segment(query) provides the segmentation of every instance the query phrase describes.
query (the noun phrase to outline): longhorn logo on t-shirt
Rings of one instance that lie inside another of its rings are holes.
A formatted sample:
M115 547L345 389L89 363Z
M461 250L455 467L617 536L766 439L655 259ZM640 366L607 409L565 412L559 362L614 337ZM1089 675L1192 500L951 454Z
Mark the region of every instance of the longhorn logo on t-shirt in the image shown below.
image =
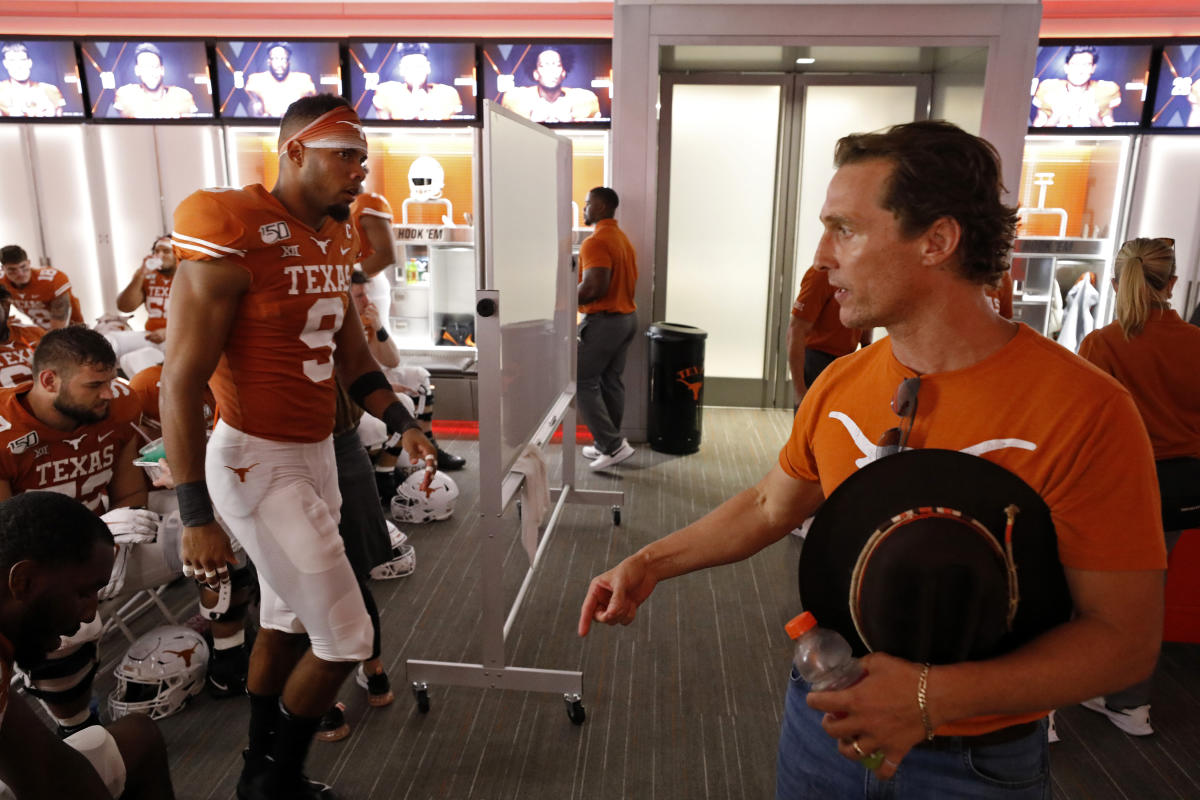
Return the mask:
M828 416L842 424L852 441L863 455L854 461L856 467L861 468L879 458L880 449L862 430L855 420L845 413L838 411L831 411ZM976 456L1003 449L1012 448L1033 451L1037 450L1037 445L1031 441L1010 437L986 440L964 448L960 448L959 452Z
M260 226L259 231L262 240L264 244L273 244L277 242L289 239L291 236L287 223L283 221L278 221Z
M326 254L328 246L332 240L328 239L322 240L315 237L310 236L310 238L321 250L322 254Z
M78 451L82 443L86 439L87 434L86 433L75 439L63 439L64 443L69 444L74 450Z

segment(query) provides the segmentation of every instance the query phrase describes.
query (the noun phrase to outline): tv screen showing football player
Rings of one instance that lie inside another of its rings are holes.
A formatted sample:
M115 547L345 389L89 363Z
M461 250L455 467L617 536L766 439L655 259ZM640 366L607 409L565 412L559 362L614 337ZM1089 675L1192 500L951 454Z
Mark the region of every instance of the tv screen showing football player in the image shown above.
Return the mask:
M531 42L512 44L485 44L482 48L485 97L522 116L539 123L592 123L609 121L611 114L612 65L611 41L574 43Z
M1039 45L1035 75L1031 84L1030 126L1037 128L1101 128L1139 125L1147 93L1151 51L1151 45L1109 45L1064 41Z
M332 41L277 40L271 41L251 41L219 40L215 45L218 113L223 118L281 118L289 105L299 98L319 94L342 94L341 66L338 44Z
M352 42L349 47L351 101L361 118L387 120L472 120L476 118L476 101L477 87L474 44L459 42Z
M84 105L78 66L72 40L0 39L0 63L3 80L0 80L0 116L33 118L66 117L84 117Z
M1158 128L1200 128L1200 41L1188 43L1163 45L1155 94L1154 109L1151 119L1152 126Z
M131 40L105 41L89 40L81 43L85 80L93 118L160 120L195 118L211 118L213 114L212 87L206 48L203 41L171 40Z

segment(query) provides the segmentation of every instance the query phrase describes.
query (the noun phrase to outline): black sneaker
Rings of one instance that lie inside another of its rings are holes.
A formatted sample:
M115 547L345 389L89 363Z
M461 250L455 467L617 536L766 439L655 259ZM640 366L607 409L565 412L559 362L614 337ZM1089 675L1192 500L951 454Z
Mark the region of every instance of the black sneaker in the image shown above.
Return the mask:
M245 764L237 784L236 793L238 800L277 800L284 797L297 800L337 800L337 796L329 785L300 776L298 786L286 791L281 787L267 787L269 769L271 761L269 757L258 759L251 759L248 750L243 750L242 754Z
M393 703L394 695L390 687L390 682L386 673L381 668L379 672L368 675L361 662L355 674L355 682L367 691L368 704L372 707L383 707Z
M461 470L466 465L466 459L462 457L448 453L439 447L437 450L437 469L444 472Z
M240 645L227 650L212 650L210 657L205 681L208 694L216 700L244 695L248 665L248 655L246 646Z
M345 707L343 703L339 702L321 717L315 736L319 741L332 742L340 741L350 735L350 727L344 716Z

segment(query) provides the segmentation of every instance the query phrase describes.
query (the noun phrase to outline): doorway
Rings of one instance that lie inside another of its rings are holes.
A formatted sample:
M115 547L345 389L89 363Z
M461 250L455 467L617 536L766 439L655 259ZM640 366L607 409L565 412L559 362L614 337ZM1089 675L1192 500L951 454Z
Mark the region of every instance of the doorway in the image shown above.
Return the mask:
M821 235L819 213L832 169L833 146L840 136L929 117L932 78L927 74L832 75L729 72L662 73L661 88L656 266L665 279L654 291L654 319L699 326L708 333L705 358L705 405L791 407L792 399L786 354L786 334L791 305Z

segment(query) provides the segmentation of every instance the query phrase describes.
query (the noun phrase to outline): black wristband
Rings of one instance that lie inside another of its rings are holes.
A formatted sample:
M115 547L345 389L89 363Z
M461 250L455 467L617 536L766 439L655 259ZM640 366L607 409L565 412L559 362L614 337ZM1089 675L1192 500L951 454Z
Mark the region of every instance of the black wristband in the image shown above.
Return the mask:
M379 417L385 424L389 432L402 435L410 429L422 430L420 425L403 403L398 400L388 406Z
M176 485L176 493L179 504L181 520L185 527L199 527L213 522L215 518L207 486L205 480L199 480Z
M381 371L373 370L359 376L350 386L347 391L350 397L356 404L365 409L366 405L365 398L373 392L381 389L392 393L392 387Z
M375 333L377 341L381 342L385 342L389 337L389 335L385 328L381 327Z

